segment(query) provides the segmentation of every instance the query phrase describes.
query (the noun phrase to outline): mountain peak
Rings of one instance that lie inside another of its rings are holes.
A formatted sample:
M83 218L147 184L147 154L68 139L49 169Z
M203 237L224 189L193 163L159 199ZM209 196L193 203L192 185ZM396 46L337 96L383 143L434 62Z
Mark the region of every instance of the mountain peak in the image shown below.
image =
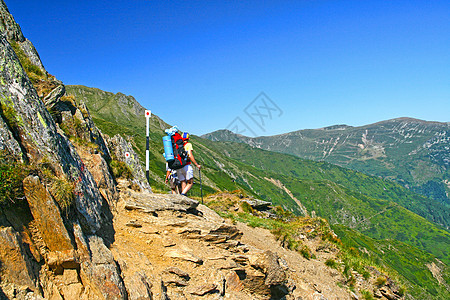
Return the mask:
M334 125L326 127L320 128L322 130L344 130L349 128L353 128L353 127L348 125L342 124L337 124L339 125Z
M204 138L214 141L233 141L238 142L244 139L250 139L250 138L233 132L227 129L221 129L213 132L202 135L201 137Z
M448 122L430 121L420 119L409 117L397 117L399 118L395 118L378 122L370 125L389 123L410 123L429 124L448 124Z

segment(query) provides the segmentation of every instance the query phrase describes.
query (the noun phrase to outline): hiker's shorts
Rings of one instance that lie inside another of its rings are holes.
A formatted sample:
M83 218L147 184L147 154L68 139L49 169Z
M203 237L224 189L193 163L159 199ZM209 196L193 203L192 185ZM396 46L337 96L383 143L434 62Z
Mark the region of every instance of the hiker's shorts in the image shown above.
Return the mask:
M194 176L193 169L191 165L189 164L180 169L177 170L178 179L180 182L186 180L187 181L193 178Z

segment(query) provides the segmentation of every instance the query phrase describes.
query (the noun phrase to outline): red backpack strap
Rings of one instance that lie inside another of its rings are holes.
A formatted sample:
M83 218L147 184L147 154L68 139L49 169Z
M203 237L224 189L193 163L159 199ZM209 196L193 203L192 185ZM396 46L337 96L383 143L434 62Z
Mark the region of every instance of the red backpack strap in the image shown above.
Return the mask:
M172 136L173 140L176 145L177 149L182 146L183 146L184 143L181 135L178 132L176 133Z

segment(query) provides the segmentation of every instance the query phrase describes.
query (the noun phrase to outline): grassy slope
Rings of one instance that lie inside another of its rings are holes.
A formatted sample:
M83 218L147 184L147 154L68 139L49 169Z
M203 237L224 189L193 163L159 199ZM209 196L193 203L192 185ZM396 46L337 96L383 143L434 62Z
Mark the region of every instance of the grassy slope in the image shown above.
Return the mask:
M249 138L238 136L226 131L218 131L204 136L216 140L241 142L250 144L267 150L291 154L303 158L328 162L369 174L393 179L402 185L444 204L450 207L450 200L446 192L447 188L443 181L450 178L450 169L448 164L449 154L448 150L449 144L450 128L449 124L402 118L359 127L349 127L331 130L320 129L312 130L303 130L275 136Z
M384 264L389 270L393 270L400 276L407 279L408 291L417 299L449 299L450 293L443 285L436 284L436 280L428 267L430 264L440 264L430 254L402 242L395 240L376 240L349 228L341 225L333 225L333 230L345 243L347 247L364 248L368 256L375 259L381 264ZM448 285L450 284L449 270L447 266L441 266L443 270L440 275L440 279Z
M210 142L206 144L212 149L230 156L229 157L260 169L300 179L317 180L328 180L334 182L347 188L375 198L383 199L395 202L406 208L431 221L446 227L450 227L450 209L443 205L426 197L416 194L396 183L379 177L369 176L363 173L347 169L324 162L318 162L301 159L295 156L267 151L253 148L246 144L227 142Z
M448 245L450 245L450 233L438 227L434 224L402 207L394 202L370 197L360 193L349 190L332 182L300 180L285 178L283 182L306 207L310 211L314 210L318 215L327 219L331 224L342 224L347 226L376 239L395 239L428 252L443 260L446 264L450 264Z

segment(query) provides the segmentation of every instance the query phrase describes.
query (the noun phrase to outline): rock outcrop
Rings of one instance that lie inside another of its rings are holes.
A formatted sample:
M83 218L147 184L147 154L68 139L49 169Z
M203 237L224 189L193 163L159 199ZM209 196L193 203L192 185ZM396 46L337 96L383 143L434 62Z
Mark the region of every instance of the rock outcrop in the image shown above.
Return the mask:
M51 116L39 98L13 50L5 38L0 36L0 76L3 84L0 86L2 113L3 122L7 124L10 130L9 136L14 136L17 143L20 147L21 153L17 153L18 147L7 147L13 142L2 146L15 157L22 156L32 164L38 164L49 161L57 175L67 177L70 181L75 182L76 208L83 226L92 233L98 232L108 221L102 218L103 203L91 173L87 170L75 149L65 136L61 134Z
M277 254L270 251L262 251L244 244L240 240L243 233L235 226L227 222L210 209L187 197L176 195L142 194L129 189L121 192L121 204L114 225L118 236L112 246L112 250L120 265L125 277L141 272L145 273L152 286L154 295L165 294L168 299L196 299L201 296L205 299L216 299L221 296L230 299L280 299L289 293L287 271L280 266ZM140 265L136 267L136 260L142 261Z
M119 160L127 164L131 171L132 183L138 187L142 191L151 192L151 188L148 182L142 169L142 165L139 158L137 154L134 150L131 144L125 140L122 136L117 135L112 138L108 139L108 144L111 150L117 158Z
M60 105L64 92L64 86L60 83L43 99L37 93L36 84L47 84L42 81L31 81L11 43L19 44L28 61L42 69L42 64L32 44L26 40L2 0L0 6L1 21L0 48L0 101L1 159L25 163L31 175L24 179L23 184L25 198L12 207L2 200L0 223L2 227L2 242L0 249L2 295L8 298L21 298L31 293L37 297L56 299L69 299L76 294L80 299L105 298L126 298L126 293L119 270L108 247L114 240L111 208L109 204L118 199L117 192L106 162L110 153L88 113L83 114L79 108L68 104ZM94 141L99 154L97 162L86 166L82 158L91 158L96 155L87 151L85 146ZM55 110L62 117L54 119L47 109ZM109 192L102 193L99 184ZM51 77L50 85L57 81ZM42 100L47 100L47 108ZM72 142L69 138L76 137ZM102 171L90 173L99 169Z

